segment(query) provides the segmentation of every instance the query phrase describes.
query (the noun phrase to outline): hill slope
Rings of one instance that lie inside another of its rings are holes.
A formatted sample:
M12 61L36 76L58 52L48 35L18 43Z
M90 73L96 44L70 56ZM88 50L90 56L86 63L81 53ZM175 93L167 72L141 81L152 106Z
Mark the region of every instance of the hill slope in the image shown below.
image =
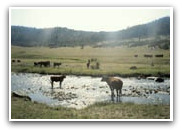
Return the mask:
M134 26L123 30L112 32L98 32L78 31L66 28L57 27L53 28L48 28L40 29L27 27L17 26L11 26L11 43L12 45L23 46L47 46L51 47L72 46L77 46L88 45L93 46L100 42L107 41L118 41L126 39L137 38L148 37L152 37L160 35L170 35L170 18L168 17L164 17L146 24Z

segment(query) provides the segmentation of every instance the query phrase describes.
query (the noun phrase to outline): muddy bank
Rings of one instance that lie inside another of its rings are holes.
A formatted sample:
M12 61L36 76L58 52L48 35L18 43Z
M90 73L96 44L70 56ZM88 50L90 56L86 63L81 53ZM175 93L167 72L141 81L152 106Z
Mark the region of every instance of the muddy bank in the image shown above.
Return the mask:
M62 88L59 87L59 83L54 83L54 89L51 88L50 77L51 75L34 74L26 73L12 73L11 78L11 91L24 95L28 95L32 101L36 101L38 102L45 103L51 106L62 106L80 109L84 108L97 102L110 102L111 100L110 94L111 96L110 90L108 86L105 82L101 82L101 77L82 76L68 75L66 77L62 83ZM118 77L124 81L122 92L122 96L120 100L123 102L130 102L140 104L170 104L170 80L166 77L163 83L158 83L152 80L142 79L138 80L138 79L133 77L129 78L122 78Z

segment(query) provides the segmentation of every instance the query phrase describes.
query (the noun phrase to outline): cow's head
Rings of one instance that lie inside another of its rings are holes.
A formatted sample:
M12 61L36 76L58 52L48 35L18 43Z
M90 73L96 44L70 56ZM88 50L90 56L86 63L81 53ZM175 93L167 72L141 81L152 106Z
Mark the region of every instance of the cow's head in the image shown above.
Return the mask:
M63 79L67 77L64 75L61 76L62 80Z
M107 76L103 76L101 80L102 81L107 81L109 77Z

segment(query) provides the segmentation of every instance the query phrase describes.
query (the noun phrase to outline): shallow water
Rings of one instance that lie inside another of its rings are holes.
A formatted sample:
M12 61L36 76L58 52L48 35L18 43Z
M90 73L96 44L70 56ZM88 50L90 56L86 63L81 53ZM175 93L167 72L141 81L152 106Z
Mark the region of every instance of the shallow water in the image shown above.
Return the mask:
M101 77L77 76L67 76L62 83L62 88L59 87L59 83L54 82L54 89L51 88L50 79L50 75L45 75L26 73L11 73L11 91L14 91L20 94L26 95L30 96L32 100L38 102L45 103L51 106L62 106L74 108L79 109L84 108L96 102L100 102L104 101L109 102L111 101L110 90L106 82L101 82ZM158 83L152 80L148 80L144 79L139 80L135 78L122 78L124 83L122 91L122 96L119 100L123 102L128 102L140 104L170 104L170 79L165 79L164 83Z

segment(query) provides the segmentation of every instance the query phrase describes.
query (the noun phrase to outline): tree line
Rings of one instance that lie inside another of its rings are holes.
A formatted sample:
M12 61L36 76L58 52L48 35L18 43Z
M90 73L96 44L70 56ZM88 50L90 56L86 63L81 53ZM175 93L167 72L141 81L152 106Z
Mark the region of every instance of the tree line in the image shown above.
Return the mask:
M146 24L138 25L132 27L128 27L128 28L123 30L112 32L106 32L102 31L100 32L96 32L82 31L65 28L60 27L50 28L43 28L43 29L27 27L19 26L11 26L11 43L12 45L23 46L43 46L54 47L75 46L80 46L87 45L94 46L98 43L104 41L115 40L117 41L125 39L136 38L140 41L140 38L145 37L152 37L162 35L170 35L170 18L168 17L164 17Z

